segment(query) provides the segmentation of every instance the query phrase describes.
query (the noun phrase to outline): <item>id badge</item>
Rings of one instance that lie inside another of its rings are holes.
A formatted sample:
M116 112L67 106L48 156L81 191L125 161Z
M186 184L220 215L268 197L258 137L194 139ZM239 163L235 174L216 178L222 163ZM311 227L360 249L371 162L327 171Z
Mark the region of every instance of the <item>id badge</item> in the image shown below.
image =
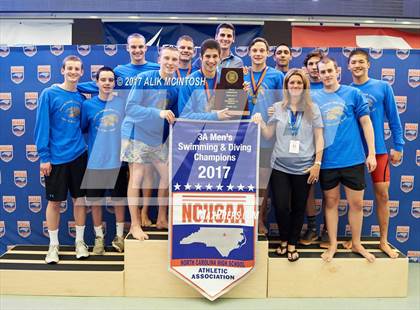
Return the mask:
M289 153L296 154L300 153L299 152L299 146L300 142L297 140L290 140L289 149Z

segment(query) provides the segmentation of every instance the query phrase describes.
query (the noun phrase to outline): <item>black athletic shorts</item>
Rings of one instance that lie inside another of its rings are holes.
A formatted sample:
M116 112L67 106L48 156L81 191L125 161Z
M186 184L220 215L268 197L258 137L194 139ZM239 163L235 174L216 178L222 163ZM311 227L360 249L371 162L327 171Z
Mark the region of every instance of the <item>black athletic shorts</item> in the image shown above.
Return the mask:
M353 190L364 190L366 186L365 179L365 164L361 164L357 165L343 168L325 169L321 169L320 174L320 183L322 190L326 191L334 188L340 183L349 188Z
M86 169L87 161L87 152L86 152L70 162L56 165L52 164L52 169L50 175L45 177L46 199L49 201L63 201L67 200L68 190L72 198L84 197L86 193L81 187L83 177Z
M128 178L128 166L124 165L119 168L113 169L87 169L83 182L83 188L86 188L86 199L90 201L94 201L99 200L104 197L107 191L109 191L110 195L115 200L119 200L115 198L127 198Z

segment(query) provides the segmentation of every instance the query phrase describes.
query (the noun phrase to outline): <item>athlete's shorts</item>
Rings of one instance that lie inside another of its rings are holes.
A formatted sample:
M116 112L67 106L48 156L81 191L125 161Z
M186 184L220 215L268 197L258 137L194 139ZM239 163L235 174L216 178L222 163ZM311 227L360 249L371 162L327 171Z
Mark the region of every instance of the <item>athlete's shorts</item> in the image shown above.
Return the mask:
M110 197L115 198L112 200L119 200L118 198L127 198L128 178L128 166L122 166L121 168L100 170L98 169L87 169L83 181L83 188L86 188L86 199L90 201L95 201L105 197L106 192L109 191Z
M131 163L150 164L154 162L160 162L165 163L168 159L168 148L167 143L156 146L150 146L140 141L131 139L129 140L122 140L121 151L121 161Z
M343 168L325 169L321 169L320 174L320 183L322 190L326 191L335 188L340 183L349 188L356 191L364 190L366 186L365 179L365 164L361 164L357 165Z
M273 149L271 148L260 148L259 159L259 167L262 168L270 168L271 170L271 158Z
M85 197L86 191L81 188L82 180L86 169L87 161L87 153L85 152L77 158L70 162L56 165L52 164L52 169L50 175L45 177L46 199L49 201L62 201L67 200L68 190L72 198Z
M389 158L388 154L377 154L376 157L377 165L376 169L371 173L372 183L390 182L390 173Z

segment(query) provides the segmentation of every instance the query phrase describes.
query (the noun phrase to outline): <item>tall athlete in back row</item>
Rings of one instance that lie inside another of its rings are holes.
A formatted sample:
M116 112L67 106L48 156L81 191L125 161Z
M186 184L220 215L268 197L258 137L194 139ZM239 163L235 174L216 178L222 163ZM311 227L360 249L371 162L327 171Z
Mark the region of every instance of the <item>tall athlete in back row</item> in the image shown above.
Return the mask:
M392 88L386 82L370 78L368 74L370 66L369 57L367 52L360 49L356 49L351 52L348 59L348 69L352 72L353 83L350 85L361 90L368 102L370 110L370 114L375 134L375 142L376 158L378 165L374 172L371 175L377 206L377 213L380 230L380 249L392 258L398 258L398 253L391 249L388 243L389 209L388 205L389 197L390 174L389 159L395 164L401 160L404 142L403 136L403 132ZM385 145L384 132L384 116L388 119L393 138L394 148L391 150L390 159Z
M84 241L84 234L86 215L86 210L83 198L86 192L80 188L86 167L87 158L86 147L80 125L80 117L82 104L85 99L77 90L77 84L83 73L83 66L80 57L71 55L66 57L63 61L61 72L64 77L63 83L53 85L43 90L40 97L37 112L35 128L35 141L40 159L40 171L45 176L46 198L48 202L46 210L46 218L50 240L49 249L45 259L46 263L59 263L59 243L58 236L60 216L60 203L67 200L68 190L73 200L73 209L76 227L76 238L75 243L77 259L89 256L88 249Z

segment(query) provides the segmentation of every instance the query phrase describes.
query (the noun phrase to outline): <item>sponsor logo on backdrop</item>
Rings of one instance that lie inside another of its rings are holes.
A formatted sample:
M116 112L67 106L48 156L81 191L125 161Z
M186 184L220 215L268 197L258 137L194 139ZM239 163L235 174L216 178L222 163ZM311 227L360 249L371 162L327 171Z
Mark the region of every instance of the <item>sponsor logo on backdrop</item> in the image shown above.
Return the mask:
M91 46L89 45L77 45L77 49L78 53L82 56L87 56L91 51Z
M420 201L412 201L411 214L412 216L416 218L420 218Z
M6 231L5 227L5 223L4 221L0 221L0 238L2 238L5 234L5 229Z
M420 84L420 69L409 69L408 72L408 82L409 86L413 87L414 88L418 87Z
M96 81L96 75L99 69L103 67L103 65L91 65L90 68L91 75L91 79L92 81Z
M416 150L416 162L417 166L420 166L420 150Z
M76 236L76 229L75 225L76 226L74 221L68 221L68 232L69 236L73 237L74 239Z
M346 57L348 58L350 54L355 48L349 47L343 47L342 50L342 54Z
M404 132L404 136L408 141L412 141L416 139L417 138L418 130L418 123L405 123Z
M235 52L237 56L242 57L246 57L244 56L248 55L248 47L246 46L236 46L235 48Z
M16 197L14 196L3 196L3 208L6 212L11 213L15 211L16 209Z
M10 52L10 48L8 46L4 45L0 45L0 57L4 57L3 58L8 56Z
M34 110L37 108L38 104L38 92L25 92L25 107L30 110Z
M19 84L24 81L24 66L11 66L10 69L10 75L12 82L16 83L14 84Z
M51 45L50 47L50 51L53 55L57 56L61 55L64 51L64 46L62 45Z
M399 115L400 114L405 112L407 107L407 96L395 96L395 99L398 110Z
M347 200L343 199L340 199L338 207L338 212L339 216L343 216L347 214L348 206Z
M45 221L44 220L42 224L43 224L42 230L43 228L43 234L44 236L49 237L47 222Z
M274 54L276 50L277 46L269 46L268 57L272 57Z
M38 154L36 145L26 145L26 157L29 161L34 162L35 162L39 159L39 155Z
M388 122L384 122L384 136L385 140L388 140L391 136L391 131L389 127L389 123Z
M40 171L40 183L44 188L45 186L45 177Z
M27 184L27 171L25 170L18 170L20 171L15 170L14 173L14 181L15 185L21 188L25 187Z
M37 50L36 46L32 45L27 45L29 46L23 46L23 51L26 56L30 57L34 56L37 52Z
M389 85L393 85L395 81L395 68L382 68L381 75L381 80L386 81Z
M345 228L345 236L352 236L351 227L348 223Z
M417 263L419 263L420 261L420 251L407 251L407 256L410 262Z
M291 49L291 53L293 58L299 57L302 53L302 48L300 47L292 47Z
M371 231L370 233L371 237L380 237L380 232L379 225L371 225Z
M397 167L401 165L403 161L404 157L404 153L403 152L398 162L396 162L395 164L391 161L389 162L393 165L391 166Z
M314 210L315 208L316 215L320 214L322 210L322 199L315 199Z
M46 83L50 81L51 75L51 66L49 65L38 65L37 68L37 77L40 82L45 84Z
M67 201L62 201L60 204L60 213L63 213L67 211L68 206Z
M0 93L0 109L5 111L10 109L12 105L12 96L10 92L6 93Z
M108 44L110 45L104 45L104 53L109 56L113 56L117 53L118 49L117 45L113 44Z
M397 216L399 212L399 201L397 200L390 200L388 201L388 205L390 216L390 218L393 218Z
M402 243L406 242L409 238L409 234L410 228L409 226L397 226L396 229L396 240Z
M30 221L17 221L17 229L18 233L21 237L26 238L30 236L31 234L31 228Z
M404 60L408 58L410 54L410 50L408 49L397 49L396 51L396 55L399 59Z
M13 158L13 145L0 145L0 158L5 162L10 162Z
M382 49L372 48L369 51L369 55L374 59L378 59L383 56L383 51Z
M320 47L318 48L324 56L327 56L329 53L329 48L325 47Z
M12 131L14 135L19 137L22 136L25 132L25 119L12 119Z
M412 190L414 186L414 176L405 175L401 175L400 188L403 192L407 193L411 191L413 191Z
M28 196L28 206L30 210L34 213L38 213L42 208L41 196Z
M363 216L365 217L369 217L373 212L373 200L363 200Z

